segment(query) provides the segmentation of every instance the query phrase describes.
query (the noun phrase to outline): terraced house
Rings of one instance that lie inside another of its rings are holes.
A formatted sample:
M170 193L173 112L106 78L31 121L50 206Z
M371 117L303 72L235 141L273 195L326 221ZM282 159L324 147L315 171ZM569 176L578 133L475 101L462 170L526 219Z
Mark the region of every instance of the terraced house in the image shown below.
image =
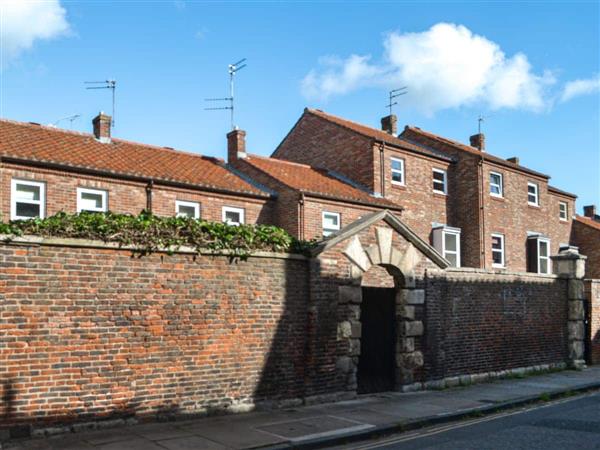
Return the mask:
M327 168L365 186L376 194L403 207L402 220L424 240L429 242L455 266L552 273L549 256L572 242L572 228L576 196L549 185L549 176L520 165L517 157L506 160L485 152L485 137L481 134L470 137L471 145L465 145L408 125L398 136L395 116L383 117L381 131L316 110L307 109L273 154L273 158Z

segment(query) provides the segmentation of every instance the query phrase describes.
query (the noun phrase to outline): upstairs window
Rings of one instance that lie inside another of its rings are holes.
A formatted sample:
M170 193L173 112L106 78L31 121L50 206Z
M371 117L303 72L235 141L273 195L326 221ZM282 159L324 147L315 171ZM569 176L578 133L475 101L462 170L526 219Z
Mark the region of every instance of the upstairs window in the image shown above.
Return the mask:
M534 235L527 238L527 264L528 272L531 272L541 274L549 274L551 270L550 249L550 240L547 238L540 235Z
M502 174L494 172L490 172L490 195L497 197L503 197L503 178Z
M433 244L435 249L450 263L452 267L461 267L461 260L460 256L461 250L460 242L461 232L460 228L453 228L445 226L441 226L433 229Z
M559 202L559 219L563 221L567 221L568 219L568 204L565 202Z
M107 203L107 191L87 188L77 188L77 212L87 211L90 212L105 212L108 210Z
M433 191L436 193L447 194L447 171L433 168Z
M404 160L397 158L391 158L391 171L392 183L399 185L404 185L405 183Z
M176 217L187 217L195 219L200 219L200 204L196 202L185 201L181 201L177 200L176 203Z
M222 221L230 225L238 226L245 223L244 212L244 208L230 207L226 206L222 208Z
M39 182L13 179L11 182L11 220L24 220L34 218L44 218L45 214L45 183Z
M492 242L492 266L495 267L501 268L505 267L505 240L504 235L500 234L491 234Z
M530 182L528 184L528 204L534 206L539 206L539 201L538 184Z
M340 230L341 226L340 214L339 213L323 211L322 216L322 231L324 238Z

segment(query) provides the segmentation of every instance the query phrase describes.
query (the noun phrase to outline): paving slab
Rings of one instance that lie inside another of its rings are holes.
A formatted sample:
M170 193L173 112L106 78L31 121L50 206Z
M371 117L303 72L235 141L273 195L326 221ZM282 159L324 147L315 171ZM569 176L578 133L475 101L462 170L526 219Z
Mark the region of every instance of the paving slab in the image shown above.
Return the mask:
M179 428L174 424L149 424L139 425L135 427L131 427L131 432L136 435L152 441L165 440L187 436L191 436L191 433L181 428Z
M185 436L187 437L182 437L171 439L157 441L157 444L168 450L226 450L230 448L201 437L195 436Z
M146 439L142 438L134 438L130 439L101 445L92 447L99 450L164 450L164 448Z
M271 445L284 442L287 440L268 433L257 430L249 426L240 425L233 427L226 423L209 426L199 423L194 425L189 425L181 428L195 435L202 437L225 446L237 449L248 448Z
M356 431L374 427L374 425L344 418L335 416L319 416L313 418L282 422L265 425L257 428L257 430L269 433L276 436L293 441L313 439L319 436L336 434L335 433Z

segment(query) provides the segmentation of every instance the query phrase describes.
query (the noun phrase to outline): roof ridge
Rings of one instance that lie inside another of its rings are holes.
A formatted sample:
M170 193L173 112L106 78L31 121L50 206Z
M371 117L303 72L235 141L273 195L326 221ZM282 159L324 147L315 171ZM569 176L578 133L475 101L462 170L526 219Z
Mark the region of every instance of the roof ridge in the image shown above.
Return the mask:
M597 221L586 216L582 216L578 214L575 215L575 219L579 222L592 227L593 228L600 230L600 222L597 222Z
M287 164L292 165L319 170L325 170L327 169L318 168L318 167L307 164L281 159L268 156L259 155L247 153L247 158L255 158L272 161L275 161L279 163L283 163Z

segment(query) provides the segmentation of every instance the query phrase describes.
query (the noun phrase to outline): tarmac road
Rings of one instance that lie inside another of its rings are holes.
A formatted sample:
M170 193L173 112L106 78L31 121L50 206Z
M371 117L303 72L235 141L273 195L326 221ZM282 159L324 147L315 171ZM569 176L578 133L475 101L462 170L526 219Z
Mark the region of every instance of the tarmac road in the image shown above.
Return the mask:
M344 447L356 450L376 449L381 450L433 449L440 450L494 450L509 449L513 450L524 449L530 450L541 449L600 449L600 392L588 394L539 405L522 410L506 412L495 415L416 431L351 445Z

